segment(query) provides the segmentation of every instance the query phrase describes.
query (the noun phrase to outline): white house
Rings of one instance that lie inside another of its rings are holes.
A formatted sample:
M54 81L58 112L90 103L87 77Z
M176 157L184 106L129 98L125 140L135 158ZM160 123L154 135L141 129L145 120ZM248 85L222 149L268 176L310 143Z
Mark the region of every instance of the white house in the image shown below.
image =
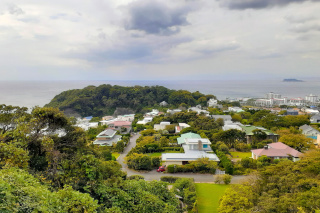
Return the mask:
M208 151L212 151L210 146L211 142L207 139L203 138L185 138L185 143L183 147L185 153L163 153L162 156L163 165L172 165L170 164L183 165L187 164L191 161L195 161L201 158L208 158L209 160L216 161L220 161L216 154L211 153L207 153Z
M144 119L137 122L137 124L141 124L144 125L152 121L153 119L153 117L144 117Z
M209 99L209 101L207 103L208 107L216 107L218 104L218 100L214 99Z
M159 110L155 109L152 109L152 111L145 114L147 115L144 116L152 117L157 116L159 114Z
M179 123L179 125L175 127L175 132L178 133L182 130L191 126L185 123Z
M128 114L126 115L121 115L117 116L117 120L120 121L127 121L132 122L134 120L135 114Z
M239 107L228 107L228 111L233 112L242 112L245 110L243 110Z
M194 111L198 113L196 114L206 114L204 115L209 116L209 112L207 110L203 110L198 107L192 107L188 109L189 113L190 111Z
M159 124L154 124L154 130L158 131L159 130L165 130L166 128L166 126L170 125L170 122L164 122L166 121L162 122Z

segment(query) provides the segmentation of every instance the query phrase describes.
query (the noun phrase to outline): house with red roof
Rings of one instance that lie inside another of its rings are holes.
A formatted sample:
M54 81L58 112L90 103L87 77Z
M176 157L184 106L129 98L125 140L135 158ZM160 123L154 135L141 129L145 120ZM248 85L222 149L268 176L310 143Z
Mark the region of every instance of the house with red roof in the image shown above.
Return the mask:
M299 158L302 154L302 153L292 148L281 142L275 142L277 143L272 143L268 144L263 148L261 149L251 150L253 159L257 159L262 156L266 156L272 159L290 158L291 157L292 158L294 162L299 160Z

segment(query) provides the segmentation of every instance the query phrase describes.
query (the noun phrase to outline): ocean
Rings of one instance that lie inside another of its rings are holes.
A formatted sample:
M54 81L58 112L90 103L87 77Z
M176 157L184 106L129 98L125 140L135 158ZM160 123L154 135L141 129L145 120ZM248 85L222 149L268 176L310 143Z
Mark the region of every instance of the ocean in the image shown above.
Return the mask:
M278 93L285 97L291 98L300 97L304 97L309 94L320 95L320 80L313 80L311 79L304 82L283 82L280 80L257 80L221 81L217 80L195 81L113 81L0 81L0 104L19 106L24 106L30 108L34 106L43 106L51 101L50 100L63 91L73 89L80 89L92 84L96 86L103 84L107 84L125 86L132 86L136 85L147 86L158 85L177 90L181 89L188 90L192 92L199 91L205 94L213 94L220 100L228 98L238 98L245 97L260 98L264 97L266 93L271 92Z

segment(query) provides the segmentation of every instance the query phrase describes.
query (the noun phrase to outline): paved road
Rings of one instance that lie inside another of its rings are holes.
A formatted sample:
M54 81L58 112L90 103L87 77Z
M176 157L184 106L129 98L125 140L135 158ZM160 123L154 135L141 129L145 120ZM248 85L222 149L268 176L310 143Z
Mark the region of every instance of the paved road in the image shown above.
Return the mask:
M157 172L156 170L139 172L128 168L127 164L125 164L125 157L132 148L136 146L136 139L140 137L140 133L130 138L130 142L129 143L117 160L122 166L122 170L127 172L128 177L129 176L134 175L141 175L145 177L145 180L149 181L154 180L160 180L161 175L162 176L170 176L183 177L194 178L195 182L213 182L214 180L214 176L210 174L205 174L185 173L178 173L173 174L161 173ZM231 183L235 184L243 181L247 179L249 177L245 176L233 176Z

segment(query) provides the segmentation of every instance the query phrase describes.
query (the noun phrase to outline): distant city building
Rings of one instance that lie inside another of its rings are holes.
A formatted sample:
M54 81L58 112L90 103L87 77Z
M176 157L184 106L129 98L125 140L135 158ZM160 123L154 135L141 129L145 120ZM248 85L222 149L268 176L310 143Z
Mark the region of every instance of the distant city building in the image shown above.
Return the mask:
M318 96L311 94L305 97L306 102L311 103L316 103L318 100L319 99Z
M266 94L266 99L281 99L281 95L280 94L276 94L272 92L270 92Z

